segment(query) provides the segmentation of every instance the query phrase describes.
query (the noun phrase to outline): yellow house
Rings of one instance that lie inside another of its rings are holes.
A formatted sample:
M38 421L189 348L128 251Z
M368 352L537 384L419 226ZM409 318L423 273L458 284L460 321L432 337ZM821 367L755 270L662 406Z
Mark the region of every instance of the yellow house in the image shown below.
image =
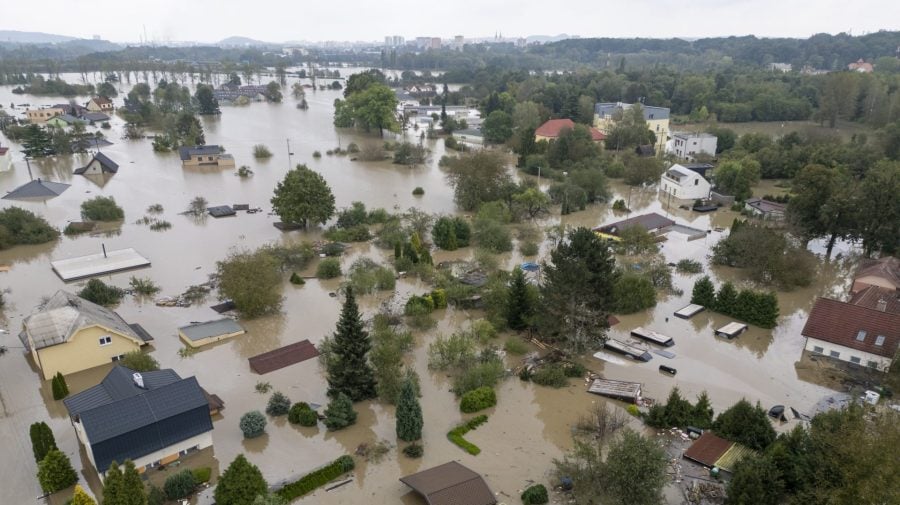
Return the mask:
M26 110L26 116L31 124L43 124L54 117L59 116L66 112L60 107L46 107L48 108L31 109Z
M179 148L179 154L182 161L183 168L194 167L206 167L233 168L235 165L234 158L229 154L224 153L224 150L219 145L204 145L191 147L183 146Z
M36 308L24 321L20 338L23 344L31 353L45 380L49 380L59 372L66 375L117 361L127 353L139 349L153 339L140 325L126 323L117 313L65 291L60 290L44 304Z
M639 104L642 108L644 118L648 125L648 129L655 133L656 142L654 146L656 152L663 152L670 133L669 124L670 108L650 106ZM634 104L618 102L614 103L595 103L594 126L603 134L608 135L615 127L617 122L625 111L632 108Z
M180 338L183 342L191 347L196 348L241 335L247 332L237 323L233 319L226 318L221 319L192 324L178 328L178 333Z

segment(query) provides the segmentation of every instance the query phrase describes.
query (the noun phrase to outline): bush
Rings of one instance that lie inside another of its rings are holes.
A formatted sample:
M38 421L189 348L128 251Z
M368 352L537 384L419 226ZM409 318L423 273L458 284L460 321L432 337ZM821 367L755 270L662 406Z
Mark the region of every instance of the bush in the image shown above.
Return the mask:
M267 422L265 416L257 410L246 412L240 419L239 426L244 435L245 438L254 438L264 434Z
M352 143L348 144L347 149L346 151L351 154L359 153L361 151L360 150L359 146L355 143Z
M345 228L331 227L324 233L324 237L329 240L337 242L364 242L370 240L372 236L367 225L363 224L360 224Z
M349 397L343 393L339 393L338 396L329 403L324 412L325 418L324 423L329 431L336 431L355 424L357 418L357 414L353 409L352 403Z
M612 208L615 211L624 211L628 210L626 204L625 200L621 199L619 199L614 201Z
M504 350L511 354L521 355L526 353L528 349L527 345L520 339L516 337L511 337L505 342L504 346Z
M211 476L211 467L202 467L200 468L196 468L191 470L195 480L198 484L205 483L209 481Z
M378 290L394 290L396 283L396 278L394 273L391 269L379 265L367 258L361 258L353 263L348 272L349 281L349 285L355 293L365 294L374 292Z
M491 407L496 405L496 393L491 387L483 386L468 392L463 395L460 402L460 410L465 413L472 413L487 408Z
M425 194L425 192L423 188L421 187L416 187L412 192L413 195L416 196L421 196Z
M318 417L315 411L305 402L299 402L292 406L288 414L289 422L293 424L299 424L302 426L309 427L316 426L318 422Z
M628 272L620 276L613 287L613 299L616 300L616 313L629 314L652 307L656 305L656 291L651 281L647 277Z
M50 450L42 461L38 465L38 471L37 476L42 490L46 493L54 493L63 489L70 487L78 482L78 475L72 467L70 462L67 456L59 450L54 448Z
M40 217L29 211L18 207L9 207L0 211L0 250L21 244L39 244L56 240L60 234L58 230L50 226L44 218Z
M265 158L269 158L272 156L272 152L265 145L261 144L257 144L253 146L253 154L254 158L260 159Z
M548 492L545 486L541 484L537 484L529 487L522 493L521 498L524 505L541 505L549 502Z
M455 250L461 247L467 247L470 241L471 229L467 221L460 217L441 216L436 221L432 229L432 239L437 247L446 250Z
M125 294L123 290L117 287L108 285L104 283L100 280L95 278L88 281L87 285L76 294L80 297L96 304L104 306L109 306L117 304Z
M54 400L60 400L64 398L69 395L69 390L66 382L64 376L58 371L51 381L52 397L53 395Z
M485 350L491 353L493 358L466 368L455 378L454 382L453 391L459 396L482 387L489 387L493 388L504 376L506 371L502 362L493 354L493 350Z
M338 277L342 275L340 261L336 258L326 258L319 263L316 270L316 277L320 279L330 279Z
M305 285L305 280L295 272L292 272L292 273L289 280L291 284L298 285Z
M355 467L355 463L352 457L344 455L331 463L306 475L295 481L287 484L275 493L288 502L290 502L334 480L345 473L352 471Z
M407 142L403 142L394 150L394 163L409 166L425 163L427 153L424 147Z
M125 354L117 364L138 372L145 372L158 370L160 369L159 364L153 356L140 350L135 350Z
M579 363L571 363L563 368L566 377L575 378L584 377L587 372L586 367Z
M535 256L539 253L539 245L536 243L528 241L525 241L520 243L519 247L520 253L524 256L528 257Z
M164 492L158 487L154 485L151 485L147 495L147 505L164 505L166 498Z
M124 212L122 208L117 205L113 197L106 197L98 196L81 203L81 215L83 220L98 221L116 221L124 219Z
M408 457L415 459L422 457L424 453L424 450L422 445L418 443L413 443L403 448L403 453Z
M700 273L703 271L702 263L698 261L690 259L681 259L676 265L676 271L683 273L689 273L693 274Z
M449 432L448 431L447 437L450 441L472 455L478 455L480 452L480 448L462 438L466 433L476 428L488 420L488 416L484 415L480 415L462 424L457 426Z
M129 284L132 290L137 294L149 296L153 295L160 291L160 288L149 278L139 278L132 276L130 279Z
M216 263L219 285L220 298L233 300L242 317L251 318L274 312L280 309L282 301L281 293L283 280L281 269L286 260L276 255L273 248L263 247L254 252L244 251L232 251L226 259Z
M288 397L281 393L276 391L269 399L266 409L266 413L272 416L278 416L287 415L291 407L291 403Z
M321 152L317 150L316 150L312 153L312 157L315 158L321 158L322 156Z
M542 367L536 372L531 377L532 382L545 386L557 388L565 387L568 383L566 373L562 366L557 364L549 364Z
M640 417L640 411L637 405L631 404L630 404L626 407L626 411L631 415L635 417Z
M167 498L172 501L178 500L188 496L195 490L197 483L194 475L190 469L185 469L169 476L165 481L163 489Z

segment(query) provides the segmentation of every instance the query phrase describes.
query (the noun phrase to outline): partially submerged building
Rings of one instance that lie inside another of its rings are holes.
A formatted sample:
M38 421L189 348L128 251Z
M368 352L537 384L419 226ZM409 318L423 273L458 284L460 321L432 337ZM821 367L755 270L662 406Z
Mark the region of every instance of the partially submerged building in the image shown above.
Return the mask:
M194 377L183 379L171 369L145 372L138 372L116 365L99 384L64 400L78 439L84 447L88 458L102 478L114 461L132 460L139 472L175 462L181 457L211 446L213 425L210 415L212 405Z
M710 194L711 186L710 182L700 173L680 164L674 164L662 174L660 181L660 191L661 193L679 201L688 201L703 200L708 198Z
M495 505L498 501L482 476L459 463L454 460L446 463L417 473L400 478L400 481L407 485L424 498L429 505Z
M85 166L75 169L74 174L81 175L90 175L113 174L117 173L119 165L104 154L98 151Z
M676 222L657 213L649 213L636 216L620 221L594 228L593 231L603 233L614 236L618 236L625 230L635 227L642 227L650 233L659 235L668 231Z
M557 139L566 130L573 130L577 124L569 118L564 119L552 119L545 122L535 130L535 141L549 141ZM596 128L591 127L590 130L592 141L596 143L605 140L606 136Z
M178 328L178 334L182 341L189 346L194 348L199 347L244 334L246 331L237 323L233 320L228 318L221 319L192 324L184 326Z
M617 103L595 103L594 118L594 126L602 133L607 135L614 129L625 113L636 105L641 105L644 119L647 123L648 129L655 134L656 140L654 146L655 152L663 152L669 135L670 108L658 107L641 104Z
M65 291L60 290L46 302L35 309L23 322L23 329L19 336L25 348L30 352L44 379L49 380L58 372L66 375L111 363L120 360L126 353L138 350L154 339L140 325L127 323L115 312Z
M807 339L805 349L815 354L885 372L889 370L900 346L900 313L889 313L887 299L883 304L876 302L876 308L824 298L818 298L815 303L801 333Z
M717 136L708 133L688 132L672 132L672 139L667 146L667 152L673 154L683 160L692 161L696 159L697 155L702 154L712 157L716 156L717 144Z
M39 178L22 185L10 191L1 198L6 199L44 199L53 198L61 194L71 186L68 184L43 180Z
M709 431L705 431L685 452L683 457L709 468L718 468L727 472L732 473L735 465L744 458L754 453L751 449L717 436Z
M896 290L900 288L900 259L892 256L889 256L874 260L867 260L861 264L854 277L854 281L851 290L851 294L857 293L868 287L875 286Z
M755 216L768 220L783 221L785 218L787 206L784 204L754 197L746 200L744 210Z
M101 113L112 112L114 109L113 101L109 98L104 96L97 96L92 98L85 104L85 108L89 111L95 113Z
M207 167L232 168L236 165L233 158L230 154L226 154L220 146L216 145L205 145L201 146L183 146L179 148L179 153L183 168L196 167Z

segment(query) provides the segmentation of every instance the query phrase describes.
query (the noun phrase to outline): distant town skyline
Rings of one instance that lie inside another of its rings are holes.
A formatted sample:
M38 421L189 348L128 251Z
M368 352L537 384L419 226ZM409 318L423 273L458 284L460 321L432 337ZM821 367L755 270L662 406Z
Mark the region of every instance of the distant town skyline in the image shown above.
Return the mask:
M451 39L458 34L468 38L488 38L501 31L506 38L565 34L582 37L606 37L697 38L736 35L806 38L814 34L848 32L857 35L871 31L900 29L900 3L895 0L861 0L851 5L845 1L823 0L815 3L799 0L697 0L688 4L671 0L574 0L556 5L534 2L514 6L502 0L459 1L413 5L399 0L384 0L378 3L361 0L345 0L339 4L323 3L270 2L258 7L234 0L150 0L133 7L114 0L36 0L4 4L0 29L49 33L89 39L96 35L114 42L188 42L213 43L236 35L266 42L309 41L383 42L385 36L400 35L408 40L425 36Z

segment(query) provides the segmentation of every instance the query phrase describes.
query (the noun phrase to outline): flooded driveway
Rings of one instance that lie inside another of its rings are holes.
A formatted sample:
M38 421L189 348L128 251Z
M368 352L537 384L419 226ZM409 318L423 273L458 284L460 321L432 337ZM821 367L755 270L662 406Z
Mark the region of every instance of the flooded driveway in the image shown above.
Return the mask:
M18 205L42 215L59 228L79 218L79 203L96 195L114 196L125 211L125 223L110 235L63 237L56 243L0 251L0 265L10 265L10 272L0 274L0 289L6 290L7 307L0 314L0 343L12 351L0 357L0 435L7 457L0 460L0 485L10 503L31 503L40 493L27 432L30 423L44 419L95 493L99 491L97 479L89 472L61 402L56 402L25 357L16 335L30 310L58 289L79 290L82 283L64 284L50 269L49 261L99 252L103 244L108 249L134 248L153 262L150 268L101 278L124 288L131 275L151 277L162 289L161 295L178 295L189 285L202 283L231 248L253 248L268 242L316 240L319 231L282 233L273 227L269 202L274 186L288 169L287 143L289 138L293 163L305 163L328 179L339 208L361 200L369 207L401 211L413 206L430 213L454 213L453 194L437 164L443 152L443 141L424 141L432 153L427 165L413 168L325 155L326 149L382 141L376 137L334 130L331 106L339 91L308 91L309 111L298 110L288 92L282 104L255 103L245 107L224 107L221 117L203 118L207 143L223 145L239 165L249 165L256 175L241 179L231 170L185 170L175 153L154 154L148 140L122 140L123 121L115 117L105 134L114 144L102 151L121 166L116 175L98 181L71 173L89 160L87 154L33 161L33 176L73 185L58 198L36 202L0 200L0 206ZM325 378L317 361L308 361L259 377L249 369L248 357L306 338L316 343L333 331L341 306L331 295L341 281L311 281L299 288L285 281L283 313L242 323L249 333L182 358L176 327L218 316L208 308L215 300L188 308L160 308L147 299L127 298L116 310L129 322L139 323L155 337L153 354L163 367L175 369L182 377L196 375L202 386L226 401L224 413L215 419L213 456L222 469L239 453L246 453L271 484L296 477L357 448L383 439L395 444L393 407L374 402L356 404L360 419L354 427L335 433L290 425L284 418L270 422L265 436L245 442L238 427L238 418L249 409L263 410L268 396L255 393L254 385L263 380L294 400L325 404ZM354 482L330 492L320 490L302 503L394 503L421 504L397 478L454 459L485 475L500 501L515 502L529 479L546 482L553 463L570 445L569 426L601 398L587 394L580 380L558 391L511 378L499 386L499 401L486 424L466 436L484 451L475 458L448 442L445 433L461 420L446 375L427 370L427 345L437 334L448 334L480 313L451 309L437 313L438 327L417 335L417 346L409 358L422 379L425 456L412 461L393 449L379 464L359 463ZM674 283L685 294L662 296L654 310L622 317L610 335L624 339L632 328L640 325L675 338L672 360L656 355L649 364L607 363L588 357L584 363L609 378L644 382L646 396L663 399L676 384L690 399L705 389L718 411L745 397L766 407L778 402L806 411L830 390L799 379L795 367L804 344L800 332L815 296L844 292L852 263L844 259L820 263L818 281L811 287L779 295L780 325L772 331L753 328L731 342L714 337L712 331L730 320L707 311L685 321L671 314L688 303L695 275L674 274ZM729 226L736 214L726 210L704 215L667 207L654 192L613 183L614 198L627 199L635 213L657 211L695 228L707 230ZM716 283L741 279L740 273L728 268L710 268L706 256L724 233L712 231L704 239L691 241L673 232L661 246L667 262L687 258L700 259ZM179 215L198 194L214 205L246 203L265 212L199 220ZM601 204L578 214L548 217L541 225L593 226L626 217ZM172 229L158 233L136 223L153 203L165 208L160 217L172 223ZM0 193L30 180L26 166L17 153L14 170L0 173ZM106 368L79 373L67 378L73 394L99 382ZM11 87L0 87L0 103L54 104L62 98L11 95ZM355 244L343 260L345 267L361 255L386 262L385 252L370 244ZM398 282L398 296L427 289L416 280ZM253 160L250 148L265 143L275 155L264 161ZM368 315L377 310L380 299L370 296L360 301ZM656 369L662 363L679 369L676 377L660 374ZM470 250L450 254L436 253L436 260L471 255ZM507 268L522 260L515 254L500 257ZM417 185L425 189L424 197L411 196Z

